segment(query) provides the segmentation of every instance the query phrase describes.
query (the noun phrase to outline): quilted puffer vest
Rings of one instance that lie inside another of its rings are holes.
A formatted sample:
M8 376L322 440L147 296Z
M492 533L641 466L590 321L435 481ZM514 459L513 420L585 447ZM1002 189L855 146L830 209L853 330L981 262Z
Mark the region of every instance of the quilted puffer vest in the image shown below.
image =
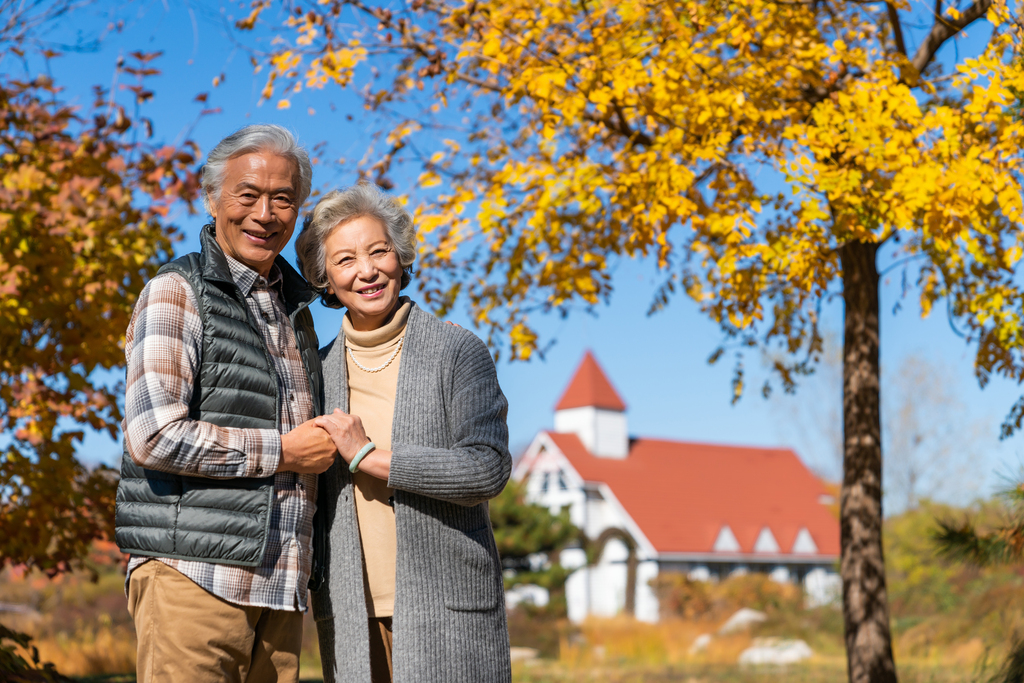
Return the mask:
M140 467L124 452L116 500L115 539L122 551L136 555L183 559L244 566L259 566L266 549L273 497L273 475L251 479L213 479L170 474ZM249 310L232 279L226 257L216 241L213 226L205 226L201 236L202 252L185 255L163 266L158 273L177 272L186 278L193 288L203 325L202 361L190 405L190 418L226 427L280 429L280 413L276 374L273 363ZM285 301L311 389L316 415L322 413L322 373L312 317L307 307L317 295L282 257L275 261L282 272Z

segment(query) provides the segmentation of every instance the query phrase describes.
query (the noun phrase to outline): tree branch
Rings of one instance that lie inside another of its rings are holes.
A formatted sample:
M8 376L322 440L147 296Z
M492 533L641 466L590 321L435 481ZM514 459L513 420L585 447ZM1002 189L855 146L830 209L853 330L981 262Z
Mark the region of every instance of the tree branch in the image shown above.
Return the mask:
M911 62L918 72L922 73L934 58L937 52L947 39L955 35L975 21L985 16L992 4L993 0L977 0L955 21L943 19L940 14L936 14L935 22L929 34L918 48Z
M898 51L905 56L907 55L906 48L901 25L897 9L892 2L887 2L888 16L893 29L894 37Z

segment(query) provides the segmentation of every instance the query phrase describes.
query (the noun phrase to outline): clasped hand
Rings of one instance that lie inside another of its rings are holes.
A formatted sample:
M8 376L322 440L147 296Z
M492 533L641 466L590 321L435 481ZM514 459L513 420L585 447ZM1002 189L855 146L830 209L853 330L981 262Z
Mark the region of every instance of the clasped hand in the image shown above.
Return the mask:
M360 418L355 415L350 415L336 408L333 413L319 417L314 420L315 424L329 434L338 452L346 462L350 463L360 450L370 441L366 434Z
M334 442L326 430L316 424L316 420L309 420L281 436L282 452L278 471L318 474L325 472L334 462L338 453Z

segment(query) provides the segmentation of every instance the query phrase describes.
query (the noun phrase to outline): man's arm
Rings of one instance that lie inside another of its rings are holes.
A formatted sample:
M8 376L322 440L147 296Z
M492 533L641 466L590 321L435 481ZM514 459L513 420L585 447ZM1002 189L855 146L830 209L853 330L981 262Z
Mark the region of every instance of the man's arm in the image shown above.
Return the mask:
M127 451L134 461L143 467L177 474L216 478L263 477L276 473L281 460L281 436L275 429L243 429L222 427L188 418L196 374L200 370L203 329L193 291L185 279L173 272L153 279L140 294L126 338L127 381L124 432Z

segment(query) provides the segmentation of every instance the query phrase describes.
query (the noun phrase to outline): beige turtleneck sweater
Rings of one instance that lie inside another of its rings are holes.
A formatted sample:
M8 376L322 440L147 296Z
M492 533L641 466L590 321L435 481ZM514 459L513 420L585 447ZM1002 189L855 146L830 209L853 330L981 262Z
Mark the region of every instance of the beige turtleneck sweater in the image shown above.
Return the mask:
M346 344L346 359L349 384L349 413L359 416L368 436L380 450L391 450L391 434L401 353L398 347L403 338L411 306L408 297L401 297L399 308L388 323L373 331L356 331L347 315L343 318L342 329ZM364 584L367 590L367 606L370 617L388 617L393 615L395 588L396 535L394 512L387 500L394 494L385 481L358 471L354 475L356 509L364 559ZM388 366L379 372L369 373L353 363L353 355L363 367L374 369L387 363L392 354L396 354Z

